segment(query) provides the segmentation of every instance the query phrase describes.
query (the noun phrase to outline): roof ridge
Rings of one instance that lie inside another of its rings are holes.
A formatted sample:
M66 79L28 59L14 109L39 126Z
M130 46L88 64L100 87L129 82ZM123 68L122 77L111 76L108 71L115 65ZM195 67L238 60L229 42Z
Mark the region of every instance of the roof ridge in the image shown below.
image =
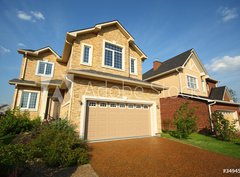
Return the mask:
M194 49L195 48L191 48L191 49L185 51L181 53L170 58L162 62L163 63L172 59L181 55L190 51Z

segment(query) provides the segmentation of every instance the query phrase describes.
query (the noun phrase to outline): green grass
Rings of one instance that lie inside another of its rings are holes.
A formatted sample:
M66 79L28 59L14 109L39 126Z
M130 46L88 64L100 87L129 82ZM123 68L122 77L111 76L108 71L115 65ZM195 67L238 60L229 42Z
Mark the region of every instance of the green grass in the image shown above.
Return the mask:
M176 141L192 145L206 150L223 154L229 156L234 157L240 159L240 145L232 142L228 142L222 141L212 137L203 135L196 133L191 134L188 139L178 139L173 137L167 133L162 133L161 136L165 138L171 139Z

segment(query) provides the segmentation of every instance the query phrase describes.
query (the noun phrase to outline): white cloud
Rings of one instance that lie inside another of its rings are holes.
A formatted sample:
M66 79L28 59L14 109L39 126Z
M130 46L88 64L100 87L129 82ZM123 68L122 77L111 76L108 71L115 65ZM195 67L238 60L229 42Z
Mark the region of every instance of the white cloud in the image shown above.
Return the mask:
M17 11L17 17L22 20L31 21L32 17L32 16L23 11Z
M45 20L45 18L43 14L41 12L37 11L31 11L31 13L36 19L41 20Z
M234 57L228 56L225 56L221 57L215 58L210 61L211 62L205 65L206 69L212 72L230 72L239 70L240 66L240 56L232 56Z
M238 17L238 13L236 8L220 7L217 12L221 15L223 23L224 22L228 22L226 21L232 20Z
M31 11L30 13L22 11L17 11L17 17L22 20L28 21L35 22L38 20L45 20L45 18L43 14L39 11Z
M20 47L25 47L26 45L22 43L21 43L16 44Z
M8 49L2 46L0 46L0 54L3 55L10 52L10 49Z

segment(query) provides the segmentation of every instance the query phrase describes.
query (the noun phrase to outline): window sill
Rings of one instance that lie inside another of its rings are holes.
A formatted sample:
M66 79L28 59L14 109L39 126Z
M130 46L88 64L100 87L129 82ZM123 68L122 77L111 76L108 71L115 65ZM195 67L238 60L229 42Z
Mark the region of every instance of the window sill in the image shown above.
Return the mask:
M39 111L35 108L36 109L29 108L20 108L20 111L27 111L32 112L36 112Z
M130 75L138 76L138 73L130 73Z
M197 89L187 87L188 91L189 90L200 92L200 90L196 88Z
M36 74L36 76L42 77L46 77L51 78L54 76L52 75L46 75L40 74Z
M92 64L88 63L84 63L82 62L79 64L87 66L92 66Z
M109 66L105 65L104 65L101 67L114 70L119 71L123 71L121 72L126 71L124 69L120 69Z

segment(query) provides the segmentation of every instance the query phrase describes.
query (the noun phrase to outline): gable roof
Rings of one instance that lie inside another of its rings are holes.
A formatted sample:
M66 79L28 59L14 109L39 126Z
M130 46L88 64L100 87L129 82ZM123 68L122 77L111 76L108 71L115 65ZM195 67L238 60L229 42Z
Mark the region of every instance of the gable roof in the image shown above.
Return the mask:
M134 39L130 33L123 27L119 21L115 20L111 21L96 24L94 27L87 28L73 31L67 32L62 58L64 62L67 62L68 59L71 51L71 47L73 42L79 34L80 35L81 35L89 33L97 33L104 27L112 26L115 25L123 34L128 40L129 44L134 48L141 57L142 61L143 60L147 59L147 57L143 51L135 44Z
M200 64L206 74L207 74L207 72L199 59L194 49L192 48L182 53L167 60L161 63L161 64L158 69L154 71L154 69L153 68L148 71L142 75L144 80L148 80L162 75L165 74L176 71L176 69L184 68L186 63L187 63L191 55L193 54L197 57L196 58Z
M218 87L212 88L209 96L210 99L219 100L224 100L224 95L226 88L226 86L220 86L222 87Z
M52 52L57 58L57 59L61 60L61 56L60 56L49 46L47 46L36 50L28 49L18 49L18 53L23 54L29 54L34 56L38 56L38 54L44 52L44 51L48 51L48 50Z
M161 74L166 72L180 67L184 65L184 64L191 54L192 53L192 49L190 49L180 54L165 61L161 63L161 64L158 69L154 71L154 69L153 68L148 71L142 75L144 80L156 75Z

